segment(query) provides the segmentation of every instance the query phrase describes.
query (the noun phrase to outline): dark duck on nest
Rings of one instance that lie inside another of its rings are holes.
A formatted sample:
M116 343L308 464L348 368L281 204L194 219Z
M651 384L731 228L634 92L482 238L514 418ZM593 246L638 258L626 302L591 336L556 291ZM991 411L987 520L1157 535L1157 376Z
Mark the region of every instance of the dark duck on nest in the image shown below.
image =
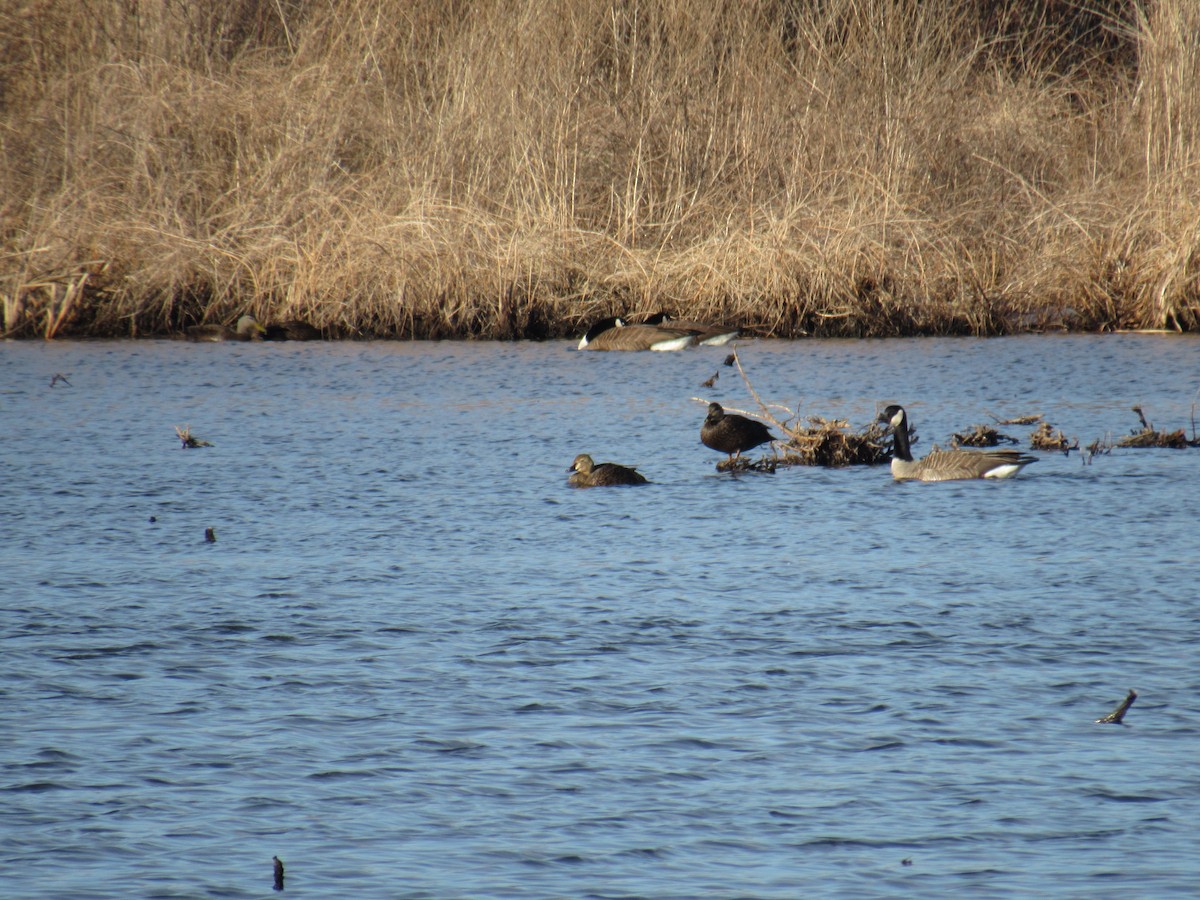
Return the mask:
M631 485L647 484L648 480L633 468L609 462L596 464L588 454L580 454L575 457L572 465L568 470L571 474L568 479L569 484L580 487Z
M1036 457L1012 449L972 450L957 448L942 450L935 446L928 455L919 460L914 460L911 451L907 414L903 407L890 404L878 418L879 422L891 425L894 437L891 472L895 480L945 481L952 480L1009 478L1017 474L1026 466L1037 461Z
M743 452L776 440L765 423L736 414L726 413L719 403L713 402L709 404L706 418L701 430L701 441L707 447L728 454L731 461Z

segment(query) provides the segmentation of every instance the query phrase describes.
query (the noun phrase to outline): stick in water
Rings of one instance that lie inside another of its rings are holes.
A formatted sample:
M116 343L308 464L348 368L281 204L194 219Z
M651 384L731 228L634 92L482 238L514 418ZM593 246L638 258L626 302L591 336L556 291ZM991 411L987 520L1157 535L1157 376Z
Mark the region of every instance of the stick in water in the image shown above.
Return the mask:
M1096 721L1097 723L1108 724L1121 724L1126 713L1133 704L1138 695L1135 690L1130 689L1128 694L1114 711Z

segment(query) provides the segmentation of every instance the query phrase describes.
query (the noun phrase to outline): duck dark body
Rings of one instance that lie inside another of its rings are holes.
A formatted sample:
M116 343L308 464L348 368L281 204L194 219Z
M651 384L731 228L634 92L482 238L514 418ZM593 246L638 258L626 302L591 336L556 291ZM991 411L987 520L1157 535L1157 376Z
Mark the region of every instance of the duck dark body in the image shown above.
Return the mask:
M580 487L634 485L647 484L648 480L633 468L613 463L605 463L595 464L589 454L578 454L568 471L572 473L568 479L569 484Z
M301 320L286 320L282 322L267 325L262 339L269 341L314 341L322 339L322 334L315 326Z
M765 423L736 414L726 413L720 404L713 402L709 404L706 418L701 430L701 440L704 445L712 449L729 454L731 459L750 449L775 440Z

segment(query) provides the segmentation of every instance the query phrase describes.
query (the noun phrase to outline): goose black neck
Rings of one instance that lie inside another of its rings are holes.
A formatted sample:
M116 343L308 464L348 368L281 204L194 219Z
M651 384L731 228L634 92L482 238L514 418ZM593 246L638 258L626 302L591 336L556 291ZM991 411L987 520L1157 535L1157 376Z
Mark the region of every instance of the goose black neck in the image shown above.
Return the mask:
M903 416L899 425L893 427L893 454L894 458L909 462L913 461L910 444L907 417Z

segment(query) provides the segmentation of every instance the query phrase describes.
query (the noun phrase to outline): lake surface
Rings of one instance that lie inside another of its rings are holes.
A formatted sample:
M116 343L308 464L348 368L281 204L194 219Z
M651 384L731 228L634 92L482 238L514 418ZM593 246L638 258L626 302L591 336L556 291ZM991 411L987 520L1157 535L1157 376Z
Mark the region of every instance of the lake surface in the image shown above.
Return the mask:
M1200 883L1200 530L1200 450L1118 450L1091 459L1048 453L1013 481L896 485L885 467L724 476L698 438L706 401L754 407L723 347L668 354L578 353L568 343L193 344L151 341L0 345L0 823L0 890L6 898L270 898L273 855L286 863L286 897L1192 897ZM1082 444L1136 429L1135 404L1160 428L1189 430L1200 383L1200 338L1120 335L870 341L745 342L738 352L763 399L864 426L884 402L903 402L920 437L917 454L988 417L1039 413ZM651 486L572 490L565 471L578 452L641 467ZM1133 687L1140 694L1123 725L1096 725ZM186 425L213 447L182 450L174 428Z

